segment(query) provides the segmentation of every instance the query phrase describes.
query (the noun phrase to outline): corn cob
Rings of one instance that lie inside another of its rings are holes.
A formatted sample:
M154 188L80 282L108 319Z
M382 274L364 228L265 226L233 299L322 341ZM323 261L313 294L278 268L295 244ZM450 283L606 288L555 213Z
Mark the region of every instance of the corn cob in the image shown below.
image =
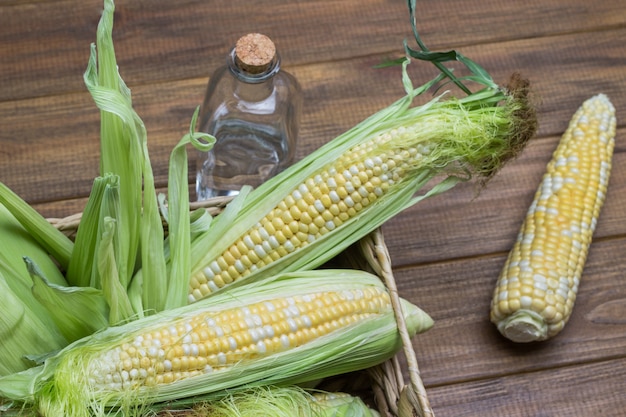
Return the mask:
M36 398L45 415L87 416L89 408L98 409L110 405L124 405L130 408L148 403L168 401L241 389L256 385L287 384L301 383L372 366L391 357L402 344L388 294L380 279L363 271L343 270L318 270L278 276L259 285L241 286L201 302L164 312L117 327L112 327L76 342L38 368L30 369L21 382L18 374L4 380L0 377L0 396L18 400ZM401 301L409 333L413 335L430 327L433 321L415 305Z
M414 159L418 159L428 150L423 146L406 149L390 150L389 155L375 152L377 146L381 147L395 135L401 136L406 132L402 129L378 137L371 141L357 146L330 167L300 183L262 219L219 256L191 278L189 292L191 302L196 301L253 272L315 241L355 216L388 192L393 184L400 181Z
M334 331L338 331L372 315L379 314L388 307L388 297L382 288L360 288L354 291L326 291L285 298L276 298L215 312L211 311L173 322L150 330L99 354L89 365L90 385L100 390L112 390L133 389L139 386L156 386L178 381L205 373L219 372L245 360L252 360L302 345L314 337L322 337Z
M408 107L411 98L408 96L349 131L250 193L239 216L222 232L212 231L213 240L202 243L206 252L199 261L194 261L188 291L189 302L197 301L245 278L269 276L277 272L317 267L400 211L425 197L445 191L463 178L473 175L491 177L505 161L516 155L535 131L534 116L527 102L528 85L516 78L516 85L499 98L503 105L493 106L492 97L503 93L493 91L460 99L436 99L424 106ZM421 187L438 175L446 178L425 195L413 197Z
M550 161L515 243L509 255L496 285L491 305L491 319L504 336L516 342L527 342L545 340L559 333L568 321L573 307L589 247L606 194L610 171L616 125L614 107L605 95L601 94L586 100L574 115Z

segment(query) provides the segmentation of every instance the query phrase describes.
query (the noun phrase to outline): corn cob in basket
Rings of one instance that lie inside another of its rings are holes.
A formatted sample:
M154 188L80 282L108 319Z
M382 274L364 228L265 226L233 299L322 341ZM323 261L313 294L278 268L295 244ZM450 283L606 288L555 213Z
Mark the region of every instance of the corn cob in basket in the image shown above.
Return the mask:
M363 395L375 401L376 407L382 416L400 416L398 409L404 407L416 416L434 416L420 374L416 355L403 313L391 267L391 263L382 231L378 229L358 241L326 265L333 268L361 270L377 275L389 290L389 295L402 343L402 350L384 362L361 371L333 377L319 386L320 389L330 388L334 390L338 389ZM203 412L209 405L204 405L200 399L193 399L188 403L178 401L176 405L164 404L165 409L162 413L167 416L193 416L192 405L197 402ZM233 197L220 197L192 204L193 209L205 210L213 215L219 215ZM51 223L68 236L74 236L79 223L80 214L61 219L50 219ZM177 412L167 411L173 409Z
M13 382L2 394L11 395L10 390L30 390L44 415L105 416L112 405L128 415L143 415L145 404L177 400L210 398L234 390L262 385L301 383L372 366L394 355L401 343L389 295L380 279L363 271L341 270L318 270L276 276L261 287L243 286L199 304L164 312L120 326L115 326L78 341L47 360L44 366L30 369L25 380L18 375L5 377L3 382ZM405 301L401 301L408 332L411 336L432 326L432 320L418 308Z

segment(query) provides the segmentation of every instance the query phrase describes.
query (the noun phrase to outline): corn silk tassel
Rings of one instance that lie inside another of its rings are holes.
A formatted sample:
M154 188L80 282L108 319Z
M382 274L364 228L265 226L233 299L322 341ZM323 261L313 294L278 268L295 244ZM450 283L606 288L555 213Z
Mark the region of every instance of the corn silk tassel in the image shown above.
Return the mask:
M110 408L127 416L141 415L151 404L218 397L226 393L263 385L293 385L371 367L386 360L395 354L402 344L388 292L378 277L359 270L316 270L279 275L265 281L263 286L240 286L188 306L163 312L116 327L112 327L77 341L47 360L44 365L0 379L0 396L34 405L46 416L63 416L86 417L108 415ZM432 319L416 306L402 299L401 304L409 335L425 331L433 325Z
M170 408L157 413L158 417L256 417L260 416L289 417L380 417L379 413L369 407L358 397L342 392L328 392L316 390L305 390L297 386L278 387L274 386L263 386L235 393L230 393L226 396L215 401L195 403L192 408Z

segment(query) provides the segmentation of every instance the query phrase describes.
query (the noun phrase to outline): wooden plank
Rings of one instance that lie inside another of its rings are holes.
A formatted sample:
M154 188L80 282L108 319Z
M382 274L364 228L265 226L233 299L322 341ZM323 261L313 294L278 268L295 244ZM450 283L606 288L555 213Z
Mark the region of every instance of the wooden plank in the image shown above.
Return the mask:
M626 359L621 358L594 363L554 369L543 372L535 372L445 386L434 387L427 390L431 404L437 417L502 417L554 417L558 416L579 417L597 416L612 417L622 417L626 408L626 398L623 394L626 389Z
M0 103L0 118L7 123L0 136L0 180L28 202L47 201L66 198L72 196L88 195L93 179L98 175L99 153L99 114L87 93L75 95ZM67 114L73 115L68 119Z
M623 269L613 260L623 259L626 254L626 238L600 240L593 243L587 260L572 317L562 332L548 341L535 344L515 344L502 337L489 319L490 302L495 283L505 260L505 255L477 257L455 261L448 261L415 267L397 269L394 273L400 294L425 310L436 321L433 328L413 340L424 384L432 386L489 378L585 363L611 357L626 357L624 346L626 342L626 288L617 284L623 277Z
M207 77L212 69L223 61L223 57L235 40L245 32L260 31L269 34L277 43L286 67L378 54L396 54L401 51L402 40L411 36L405 2L377 0L354 2L317 0L304 2L284 1L251 5L243 0L216 2L143 0L139 1L118 1L114 33L119 63L126 81L132 86L168 79ZM86 65L90 43L95 42L95 33L102 6L101 0L74 1L60 0L41 2L26 1L3 3L0 7L0 27L6 28L0 33L0 74L0 101L83 90L81 77ZM583 33L620 25L623 5L619 0L591 4L584 0L570 0L566 3L537 0L518 2L486 1L474 8L464 0L444 1L427 0L419 3L419 23L421 34L432 49L442 49L575 32ZM569 19L560 18L565 12Z
M388 50L390 39L394 48L400 51L402 40L409 27L407 22L401 37L398 32L379 36L370 27L381 25L389 27L399 20L406 22L406 8L401 2L392 7L380 1L360 2L273 2L271 7L259 5L251 14L248 2L214 2L210 3L186 0L173 3L168 1L151 1L117 2L114 35L118 60L127 83L132 86L162 80L207 77L217 65L221 65L229 49L238 37L249 31L263 31L273 38L280 50L284 67L302 65L322 57L324 61L343 58L355 45L359 45L359 54L365 55ZM66 91L77 91L82 88L80 76L86 64L89 44L95 40L95 32L102 1L90 0L86 2L61 1L38 4L21 4L8 7L0 15L0 24L7 28L14 19L24 24L0 35L0 54L8 58L0 63L0 71L5 74L0 94L2 100L53 94ZM46 66L32 66L27 73L20 64L38 59ZM362 6L359 25L349 25L344 22L352 20L357 8ZM73 30L67 31L60 29L69 26Z

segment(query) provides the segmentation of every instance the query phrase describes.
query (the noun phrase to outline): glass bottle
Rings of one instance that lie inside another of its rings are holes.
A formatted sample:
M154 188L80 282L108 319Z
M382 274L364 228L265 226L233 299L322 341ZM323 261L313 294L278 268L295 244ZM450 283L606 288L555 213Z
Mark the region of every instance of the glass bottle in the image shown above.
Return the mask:
M273 43L267 36L259 34L249 34L239 39L227 58L226 65L218 68L210 78L200 113L198 130L211 134L217 139L212 151L201 153L197 163L196 189L198 201L217 196L236 195L244 184L256 187L288 166L293 162L299 125L302 99L300 86L295 77L280 68L280 58Z

